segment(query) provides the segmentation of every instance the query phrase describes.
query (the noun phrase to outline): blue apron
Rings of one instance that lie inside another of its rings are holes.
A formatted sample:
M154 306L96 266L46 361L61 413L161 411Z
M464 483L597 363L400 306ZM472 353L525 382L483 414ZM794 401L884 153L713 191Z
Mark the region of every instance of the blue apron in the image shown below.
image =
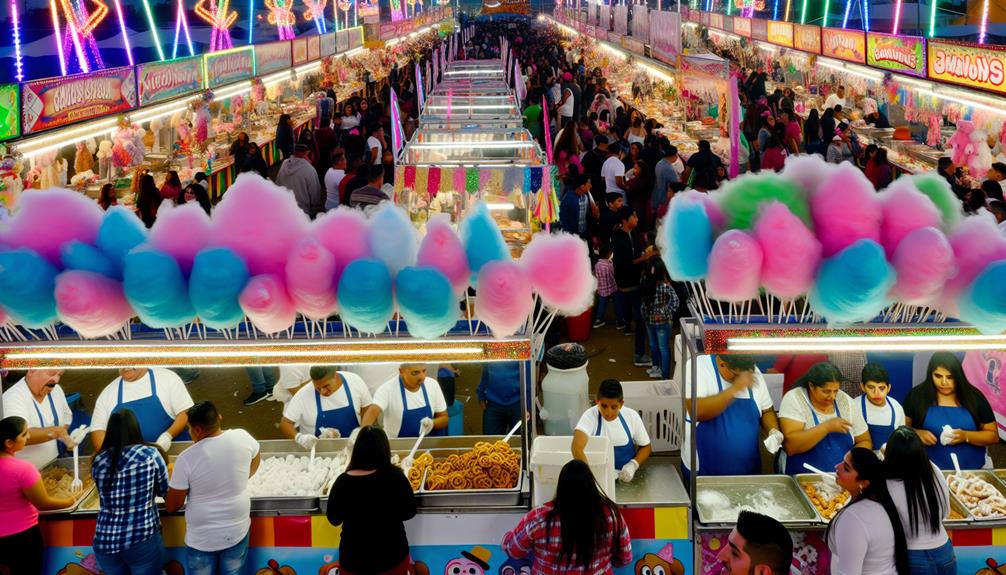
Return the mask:
M123 392L124 380L120 377L118 384L118 403L111 413L117 413L124 409L130 409L134 414L139 424L144 442L153 444L174 422L174 418L167 413L157 395L156 380L152 369L148 369L148 375L150 380L151 396L123 403ZM186 429L174 439L179 440L188 440L189 436Z
M865 394L861 396L861 402L863 418L867 423L874 451L879 450L888 440L895 427L895 410L889 398L884 397L890 411L890 422L886 425L870 424L867 415L867 398Z
M337 373L346 395L348 405L344 407L323 411L321 404L321 394L315 389L316 409L315 436L320 436L320 431L322 427L338 429L342 438L349 437L353 430L359 426L359 420L355 408L353 398L346 380L342 375Z
M60 420L52 398L52 393L51 391L47 396L54 422L52 426L56 427L60 426ZM56 440L52 440L57 442L57 457L64 457L69 451L63 443L62 441ZM32 403L36 411L39 421L40 428L46 427L41 410L39 408L37 402L36 403L32 397Z
M623 428L628 439L626 443L622 445L614 445L615 470L619 471L631 460L635 457L637 450L636 446L633 440L631 432L623 416L619 413L618 418ZM601 436L603 417L598 410L598 418L594 436Z
M408 409L405 391L405 385L399 376L399 384L403 409L400 428L398 433L398 437L418 437L420 432L420 423L422 419L427 417L432 420L434 416L424 381L420 386L424 400L424 405L418 408ZM446 436L446 428L439 430L435 429L430 432L428 436Z
M718 416L710 420L697 423L695 430L699 469L696 475L758 475L761 470L761 459L758 443L761 415L756 402L753 397L753 390L748 388L748 398L737 398ZM711 354L710 359L716 379L719 392L723 392L723 383L715 361L715 356Z
M936 445L926 447L930 459L938 468L945 470L950 470L954 469L950 454L956 452L961 469L981 469L985 463L986 448L963 443L956 445L942 445L939 440L944 425L948 425L954 429L960 429L975 432L978 428L972 416L964 407L930 406L921 427L933 433L937 440Z
M786 470L786 475L792 475L809 472L802 464L807 463L825 472L833 470L838 463L843 460L846 453L852 449L855 443L850 433L829 433L810 450L803 453L792 455L787 455ZM809 391L805 391L815 426L821 424L809 396ZM842 416L836 400L835 409L837 419Z

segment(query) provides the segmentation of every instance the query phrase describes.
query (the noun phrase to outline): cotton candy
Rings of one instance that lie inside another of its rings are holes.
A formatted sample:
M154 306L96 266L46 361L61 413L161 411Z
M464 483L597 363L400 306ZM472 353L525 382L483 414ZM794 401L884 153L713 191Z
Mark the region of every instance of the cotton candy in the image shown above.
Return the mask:
M882 217L881 209L876 193L871 183L855 165L847 162L838 166L810 198L814 226L817 237L821 243L824 257L828 258L860 240L864 239L879 243Z
M878 195L882 212L881 241L888 258L892 257L902 240L912 231L928 227L938 227L942 224L939 210L929 197L921 193L910 178L900 178Z
M417 260L417 266L435 268L447 277L451 283L453 290L459 295L463 293L469 284L471 276L464 247L451 226L449 214L436 214L430 218L427 224L426 233L420 245Z
M371 220L368 239L373 257L384 262L393 279L401 269L415 264L418 248L418 234L415 227L403 209L390 202L384 202L378 206Z
M242 309L256 328L267 334L271 334L287 330L292 327L296 319L296 310L280 277L272 274L262 274L251 278L239 296L239 301Z
M228 329L236 327L244 317L244 312L241 308L239 298L250 277L246 263L230 248L209 248L201 251L195 256L189 283L189 291L191 302L202 323L214 329Z
M798 184L808 197L816 192L821 185L830 178L834 171L836 166L825 161L819 154L806 154L788 157L780 174L782 178Z
M679 198L683 201L694 201L702 204L705 210L714 231L724 229L726 225L726 220L722 210L717 202L710 194L693 190L685 190L674 195L674 200Z
M61 247L61 263L68 270L77 270L97 273L113 279L121 279L121 273L118 266L99 249L89 244L84 243L78 240L72 240Z
M887 294L895 282L894 271L885 259L883 248L873 240L861 239L822 263L815 286L810 295L812 309L825 317L830 324L873 320L889 303Z
M990 334L999 334L1006 330L1006 260L1000 260L990 264L976 277L974 281L962 295L959 303L960 319L973 325L983 333Z
M436 338L444 335L456 325L459 315L459 307L451 285L446 276L434 268L407 267L400 271L395 280L395 295L401 315L406 323L408 331L413 336L423 338Z
M60 320L85 338L95 338L104 337L118 332L134 316L132 308L124 295L121 283L101 274L88 271L70 270L56 276L54 293Z
M7 311L11 319L15 323L31 329L41 328L52 324L57 318L56 302L53 294L57 269L45 258L26 247L0 252L0 303Z
M327 212L316 219L311 225L309 236L315 238L335 257L336 269L336 276L332 279L338 286L339 275L352 261L361 258L371 257L372 253L369 242L369 224L362 211L345 206L341 206L335 210Z
M709 267L706 282L709 298L730 302L743 302L756 298L758 293L763 256L761 247L752 235L740 230L729 230L717 238L709 255Z
M800 219L809 224L810 218L806 195L801 187L797 183L786 180L773 173L751 174L749 173L729 182L720 190L711 195L718 203L726 218L726 227L733 229L750 229L762 205L773 200L782 202Z
M43 191L27 191L18 197L18 205L5 235L5 242L12 248L23 247L31 249L56 266L61 265L60 247L73 239L90 244L94 244L104 213L95 202L83 194L65 189L51 188Z
M363 258L350 263L343 272L338 284L338 302L340 318L348 325L364 333L381 333L385 330L394 313L394 305L392 297L392 279L387 267L382 261L371 258Z
M708 255L713 245L713 228L704 204L688 196L681 197L675 196L670 202L667 213L661 222L656 239L656 243L660 251L661 257L671 278L680 281L695 281L705 278L708 268Z
M99 249L116 265L120 277L126 254L132 249L146 241L148 232L140 219L128 209L123 206L112 206L106 213L99 229L96 244Z
M489 327L494 337L501 338L508 337L519 331L527 321L534 305L530 279L526 271L517 263L510 261L491 261L484 265L478 276L476 314L478 318Z
M253 173L243 173L236 179L214 211L213 224L209 245L215 247L229 247L244 259L252 275L275 274L282 276L288 254L307 232L309 219L298 207L291 192Z
M307 236L301 241L290 255L286 263L285 274L287 290L297 310L312 320L321 321L333 314L337 310L336 258L317 239Z
M482 266L491 261L510 261L510 255L499 228L484 202L478 202L461 222L460 231L461 240L465 248L468 263L472 276L473 284Z
M964 219L948 237L957 265L957 272L946 282L940 302L941 311L950 316L956 316L958 299L964 291L985 268L994 261L1006 258L1006 241L1000 233L994 218L991 214L983 213Z
M811 288L817 273L821 258L821 246L814 234L782 203L774 201L764 207L754 226L754 235L762 250L763 255L761 273L762 286L771 294L783 299L791 299L807 293Z
M146 245L127 254L124 261L123 288L127 299L143 323L152 328L176 328L194 320L195 313L189 295L187 282L177 262L169 255Z
M148 241L154 247L175 258L186 277L190 274L195 256L208 245L212 227L211 219L197 202L191 202L176 207L165 201L158 211L157 218L150 232Z
M536 233L522 253L519 263L527 273L531 283L533 291L539 295L546 306L567 316L576 316L590 308L593 303L596 281L591 271L589 250L585 242L579 237L564 233L550 234L546 232Z
M929 197L941 214L942 228L944 232L949 232L955 228L962 218L962 203L956 196L947 181L936 173L925 173L916 175L910 177L919 191Z
M956 271L953 247L938 227L926 227L909 232L899 244L893 255L891 262L897 274L896 282L890 295L899 302L911 305L929 305L934 303L945 283Z

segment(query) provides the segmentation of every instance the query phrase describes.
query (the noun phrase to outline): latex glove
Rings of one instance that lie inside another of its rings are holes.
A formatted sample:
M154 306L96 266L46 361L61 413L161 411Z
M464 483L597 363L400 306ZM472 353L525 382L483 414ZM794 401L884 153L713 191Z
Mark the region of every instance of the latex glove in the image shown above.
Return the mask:
M952 427L948 425L943 425L939 440L942 445L951 445L954 440L954 431Z
M639 465L636 460L631 460L625 464L618 474L618 479L624 483L630 483L634 477L635 473L638 469Z
M766 438L763 443L770 454L776 454L782 446L784 441L784 435L777 429L772 429Z
M341 432L336 428L331 428L321 427L320 430L320 439L337 439L341 438Z
M155 443L162 451L167 452L170 448L172 444L173 438L168 432L163 432L158 438Z
M434 423L431 418L425 417L420 422L420 433L423 435L428 435L433 429Z
M90 431L90 427L82 425L75 430L70 434L70 438L75 445L79 445Z
M68 450L72 450L76 444L72 439L71 435L67 431L65 427L60 427L56 433L56 438L63 443Z
M318 438L313 435L310 435L302 433L298 433L295 438L295 440L300 446L306 450L310 450L317 444Z
M353 447L360 431L360 427L358 427L353 429L353 430L348 438L348 445L351 449Z
M548 420L550 416L550 412L544 408L540 408L538 413L543 422Z

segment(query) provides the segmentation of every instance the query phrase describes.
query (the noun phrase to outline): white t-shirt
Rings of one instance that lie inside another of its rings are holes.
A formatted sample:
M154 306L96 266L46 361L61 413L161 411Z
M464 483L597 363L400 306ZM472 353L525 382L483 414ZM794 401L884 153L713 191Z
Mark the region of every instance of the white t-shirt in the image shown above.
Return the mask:
M906 493L903 481L899 480L887 480L888 489L899 514L906 535L907 548L911 550L928 550L937 548L945 544L948 539L947 531L941 527L938 532L931 532L921 516L919 519L919 533L914 537L910 530L910 520ZM949 487L943 474L937 466L931 464L938 482L940 501L939 499L940 519L946 519L949 515L950 510L949 501Z
M317 415L317 409L315 395L316 391L313 385L304 385L293 397L283 410L283 417L294 422L300 432L310 435L316 435L315 423ZM355 374L347 372L339 372L345 379L351 393L358 421L362 419L363 409L372 403L371 395L362 378ZM320 398L323 412L348 406L345 388L341 386L335 393Z
M597 428L598 417L602 421L601 434L609 439L613 446L625 445L629 440L621 423L617 417L614 421L608 421L599 415L599 408L595 405L584 412L576 426L576 430L581 431L589 436L594 436ZM632 440L638 448L649 445L651 441L640 415L635 410L623 406L619 412L632 434Z
M575 109L575 97L572 91L568 89L562 89L560 96L560 101L568 92L568 96L565 103L559 106L559 110L560 116L568 117L572 117Z
M601 175L605 179L607 193L615 192L625 197L625 190L618 186L616 179L618 177L624 177L625 173L625 168L623 163L617 156L612 155L602 164Z
M274 399L283 403L289 402L293 397L290 390L292 390L310 382L310 366L305 366L294 365L292 366L279 366L279 378L272 391Z
M368 152L376 147L377 153L372 162L373 165L378 165L382 163L383 146L380 141L380 140L373 136L369 136L367 142L367 146Z
M330 168L326 173L324 180L326 191L326 210L339 205L339 186L341 182L346 175L345 170L334 168Z
M342 122L341 129L348 131L354 128L357 128L360 124L360 116L355 114L351 116L342 116Z
M232 547L241 541L250 529L250 496L246 493L251 462L259 452L259 443L244 429L229 429L214 437L209 437L195 443L180 454L176 460L168 487L178 490L189 490L185 512L186 524L185 542L187 546L206 552L214 552Z
M359 375L366 384L372 396L376 394L377 390L386 382L391 379L399 377L399 364L355 364L348 367L345 371ZM428 366L427 374L436 373L435 371L431 372Z
M720 393L717 383L715 367L709 355L698 356L698 362L696 368L696 389L698 398L709 397ZM734 398L747 399L753 396L760 413L773 408L773 403L762 374L756 366L754 374L755 383L750 389L736 393ZM690 469L690 455L683 455L691 453L691 433L690 416L686 416L686 420L681 450L683 464ZM689 384L684 391L685 398L690 400L692 391ZM692 359L685 364L683 373L690 373ZM723 388L726 389L733 384L723 379ZM740 440L742 438L724 438L724 441ZM696 459L700 470L701 464L696 453ZM757 436L749 440L758 442Z
M193 401L180 377L172 371L162 368L151 368L154 374L158 397L165 411L173 419L193 405ZM103 390L96 401L93 413L91 426L92 430L102 431L106 430L108 419L118 404L118 392L120 379L118 376ZM123 403L149 397L151 392L149 372L135 382L123 382Z
M890 520L882 505L872 500L864 499L850 506L838 516L831 530L828 545L832 554L830 571L832 575L889 575L897 572L895 561L895 539Z
M403 409L402 403L399 378L397 374L393 379L386 381L373 396L373 404L378 406L382 410L383 426L389 438L398 438L401 426ZM432 416L439 412L445 412L447 408L446 402L439 385L435 379L427 377L424 381L421 388L413 392L405 390L407 409L415 409L425 406L423 388L425 388L431 408Z
M869 432L868 428L859 409L855 405L856 401L843 391L839 390L836 399L837 410L829 414L824 414L814 409L818 422L814 423L811 404L805 388L795 388L786 393L782 399L779 411L779 417L804 422L806 429L837 417L839 411L843 418L850 422L852 429L851 433L853 437Z
M18 416L26 420L28 428L42 428L56 425L53 415L53 405L61 426L68 426L72 418L72 412L67 402L62 388L57 384L41 403L36 402L24 378L3 393L3 417ZM58 440L54 439L40 444L28 445L15 455L19 458L30 461L39 470L58 457ZM54 404L50 405L48 396L52 398ZM43 418L39 421L39 412Z
M826 99L824 106L825 110L829 109L833 109L837 105L841 105L845 111L846 106L846 102L845 98L837 96L837 93L831 93Z
M866 396L862 396L854 399L857 410L863 418L867 425L881 425L886 426L891 423L891 411L893 408L894 414L894 428L905 425L905 415L902 405L896 400L890 397L887 398L890 403L890 406L886 404L881 407L875 405L868 399L865 400L866 411L863 411L864 401L860 398ZM882 445L874 445L873 448L878 451Z

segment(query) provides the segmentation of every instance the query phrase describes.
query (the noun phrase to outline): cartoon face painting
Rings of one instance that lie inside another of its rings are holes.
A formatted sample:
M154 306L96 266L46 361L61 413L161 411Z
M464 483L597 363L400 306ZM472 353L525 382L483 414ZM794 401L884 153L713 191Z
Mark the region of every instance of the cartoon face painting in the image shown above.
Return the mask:
M499 567L498 575L531 575L531 563L525 560L509 558Z
M685 570L682 562L673 556L673 548L672 544L668 544L656 554L648 553L642 556L636 563L634 569L635 575L684 575Z
M332 561L326 563L319 568L318 575L340 575L340 566L338 561L330 562Z
M491 552L486 548L479 546L474 546L471 551L461 551L462 557L454 559L447 563L445 570L445 575L485 575L486 571L490 569L489 560L491 556Z

